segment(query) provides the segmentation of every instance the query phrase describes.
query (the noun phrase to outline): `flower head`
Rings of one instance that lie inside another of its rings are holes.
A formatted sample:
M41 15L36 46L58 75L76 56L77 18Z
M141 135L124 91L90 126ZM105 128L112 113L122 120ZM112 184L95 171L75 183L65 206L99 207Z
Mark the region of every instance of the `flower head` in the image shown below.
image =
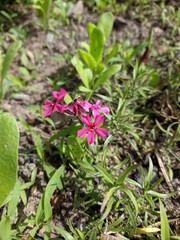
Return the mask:
M44 105L42 107L44 111L43 113L43 117L47 117L51 115L54 111L60 112L60 113L64 112L64 106L59 104L59 102L61 102L64 98L67 93L62 87L59 91L60 92L54 91L53 91L52 95L53 95L55 102L49 101L51 100L46 100Z
M108 114L109 114L109 107L106 106L102 107L100 106L102 106L102 102L99 100L97 100L97 102L91 106L93 116L96 117L101 112Z
M95 134L97 134L101 137L103 138L107 136L108 134L108 133L107 129L103 128L99 128L98 125L102 123L104 121L104 117L100 115L97 115L92 123L90 116L86 116L82 115L81 118L81 120L87 127L83 129L78 131L78 135L81 139L82 138L86 136L87 136L88 142L88 144L90 144L94 143L95 139Z
M67 105L66 110L69 110L73 115L77 116L79 112L89 112L89 110L92 104L91 104L87 101L81 101L81 97L76 97L78 98L75 98L72 102Z

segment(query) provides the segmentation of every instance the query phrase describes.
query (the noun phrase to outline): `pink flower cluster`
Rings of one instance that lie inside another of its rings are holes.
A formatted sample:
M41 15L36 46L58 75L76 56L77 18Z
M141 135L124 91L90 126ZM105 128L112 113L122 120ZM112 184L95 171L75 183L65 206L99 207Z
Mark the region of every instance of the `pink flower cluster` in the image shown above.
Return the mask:
M54 101L46 100L44 105L42 107L44 111L43 112L43 116L46 117L50 116L53 112L66 113L71 114L77 117L77 119L81 121L80 122L84 124L84 128L78 131L78 135L80 138L84 138L86 136L88 140L88 144L91 144L95 142L95 134L96 134L103 138L107 136L109 134L108 133L107 129L98 127L104 121L104 117L99 113L102 113L109 114L109 108L106 106L102 107L102 103L99 99L95 104L91 104L90 102L81 100L81 97L75 98L71 103L62 105L61 103L67 93L65 89L61 88L60 88L59 92L55 91L53 91L52 96L53 94Z

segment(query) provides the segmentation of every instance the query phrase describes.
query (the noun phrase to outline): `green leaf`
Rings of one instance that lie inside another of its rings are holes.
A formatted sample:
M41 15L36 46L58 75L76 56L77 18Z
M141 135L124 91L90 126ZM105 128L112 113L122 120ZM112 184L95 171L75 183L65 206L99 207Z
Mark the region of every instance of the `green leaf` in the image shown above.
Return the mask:
M177 191L172 192L170 193L164 194L156 192L152 190L150 190L145 193L152 195L156 197L163 198L168 198L173 196L177 194Z
M6 76L8 70L14 58L22 44L22 42L21 41L17 41L15 42L9 47L7 51L4 59L2 65L1 80L3 80Z
M135 213L137 217L138 214L138 205L136 199L133 194L131 190L129 190L126 186L122 186L119 188L121 192L122 190L129 198L133 204L135 208Z
M79 86L79 91L84 92L86 92L89 93L93 91L91 89L87 89L87 88L83 86Z
M67 144L70 151L73 156L76 160L80 160L83 155L83 150L81 146L78 142L76 138L77 137L71 136L70 135L67 139Z
M12 192L11 200L9 201L7 214L11 219L11 220L15 218L16 214L16 209L19 201L20 193L20 182L17 180L14 188Z
M0 224L0 240L9 240L13 239L11 237L11 230L12 232L11 228L11 224L10 219L9 217L4 216L1 221Z
M90 53L93 57L95 59L96 63L100 63L102 59L103 54L104 42L104 38L102 30L101 30L96 27L93 31L91 35L90 48Z
M166 213L166 211L163 204L161 200L159 200L160 204L160 211L161 227L161 240L170 240L170 229L167 216Z
M19 132L17 123L14 117L8 113L1 113L0 116L0 174L0 206L2 206L4 201L10 192L13 188L16 182L17 175L18 159L19 136Z
M106 170L106 169L101 166L96 165L95 167L99 172L104 179L105 179L108 184L112 184L113 185L115 180Z
M44 211L44 216L45 214L44 220L47 221L52 217L52 210L50 202L52 195L57 187L62 190L63 186L60 178L64 175L64 166L62 165L63 166L59 167L51 178L47 185L46 189L44 193L43 203Z
M53 230L57 231L61 236L64 236L62 237L66 240L73 240L75 239L71 236L73 235L71 235L65 230L61 228L54 225L51 226L55 229Z
M135 169L139 167L141 164L140 162L139 164L137 164L130 166L125 170L121 173L117 180L118 185L119 184L123 182L128 175L130 173Z
M92 56L88 53L80 49L79 48L78 52L81 58L88 67L93 70L94 69L95 69L97 65L96 62Z
M103 72L101 76L96 80L94 87L94 91L109 78L115 74L119 71L120 71L121 67L121 65L117 64L115 64L111 66Z
M92 38L92 33L96 27L94 24L90 23L88 23L87 28L88 32L88 36L90 43Z
M73 57L73 59L71 61L73 65L76 69L82 81L86 88L89 88L89 84L88 80L87 75L83 67L83 65L81 61L76 57Z
M113 16L111 12L107 12L103 14L102 14L99 19L97 25L98 28L101 29L102 33L103 32L105 38L105 42L108 39L112 31L114 21Z

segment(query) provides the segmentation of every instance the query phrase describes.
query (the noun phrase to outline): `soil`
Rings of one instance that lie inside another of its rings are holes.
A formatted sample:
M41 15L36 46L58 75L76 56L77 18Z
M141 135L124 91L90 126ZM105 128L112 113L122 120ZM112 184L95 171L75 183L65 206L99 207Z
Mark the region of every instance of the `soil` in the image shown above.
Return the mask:
M12 94L12 89L7 93L0 105L0 109L10 112L15 116L18 122L20 131L19 164L19 177L22 182L27 182L30 178L33 169L38 165L38 172L35 185L28 193L28 203L22 213L28 215L35 213L44 188L47 183L47 179L39 161L31 135L20 123L21 118L26 120L28 124L36 129L40 134L44 141L48 140L56 130L51 126L43 122L39 117L39 113L32 111L30 106L34 106L40 109L46 98L50 96L53 89L52 84L47 80L48 78L55 82L55 87L58 88L56 84L61 78L64 82L63 87L73 95L75 88L79 85L79 81L74 69L70 62L71 57L75 54L80 42L86 40L87 42L87 32L86 27L89 22L95 23L100 13L93 12L84 5L82 11L80 19L75 13L69 15L70 25L59 25L52 31L46 33L34 25L34 21L39 21L34 17L33 13L25 12L19 25L21 29L24 26L28 27L28 32L26 37L23 42L23 50L28 54L29 63L37 67L31 70L32 77L26 81L26 85L21 93L17 92ZM115 21L113 34L118 42L128 38L133 46L136 46L144 40L148 38L151 27L154 33L153 39L154 48L160 56L167 55L167 48L174 47L178 40L179 36L171 38L172 26L162 26L162 23L156 17L156 12L150 16L148 10L141 15L137 14L137 6L133 6L133 10L120 16L115 14ZM75 227L82 228L86 222L86 218L82 216L81 211L84 209L73 210L73 204L72 187L70 182L63 194L56 192L53 197L54 202L57 196L58 202L54 206L54 215L53 224L67 228L66 219L71 219ZM170 105L167 99L165 99L165 90L162 94L155 97L154 102L151 98L151 104L157 107L160 107L159 111L167 114L162 116L161 121L178 121L180 109L171 110L174 109L173 99L169 100L173 102ZM180 181L180 162L176 159L172 157L172 169L174 176L173 181L168 185L166 181L162 182L158 190L163 193L171 191L169 187L179 191ZM153 157L156 168L154 171L155 179L160 176L164 177L163 173L160 168L157 155L154 151L156 143L150 142L147 136L150 129L144 129L144 140L149 147L149 152L144 153L143 167L147 169L147 164L145 160L149 153ZM168 211L170 219L176 219L180 214L180 191L175 197L168 200ZM165 75L170 67L174 66L172 62L154 62L153 53L150 52L150 60L151 64L162 69L162 82L165 81ZM18 77L21 63L18 56L15 63L10 69L11 73ZM131 151L130 147L126 142L121 143L122 139L119 139L120 155L122 158L126 153L126 148ZM162 147L159 151L160 157L167 168L167 160ZM54 55L67 56L66 58L59 61L53 59ZM174 228L179 232L180 222L176 220ZM7 45L12 41L7 35L6 40ZM56 155L53 161L58 166L58 160ZM43 236L43 228L38 234L38 237ZM66 174L71 176L71 172L67 170ZM164 105L159 105L159 101L161 104L164 98ZM136 175L135 178L137 181L141 181ZM175 0L170 2L176 6ZM52 238L57 236L52 232ZM112 145L112 154L114 150ZM178 146L176 151L178 155ZM136 153L132 152L132 156ZM178 70L174 69L175 73Z

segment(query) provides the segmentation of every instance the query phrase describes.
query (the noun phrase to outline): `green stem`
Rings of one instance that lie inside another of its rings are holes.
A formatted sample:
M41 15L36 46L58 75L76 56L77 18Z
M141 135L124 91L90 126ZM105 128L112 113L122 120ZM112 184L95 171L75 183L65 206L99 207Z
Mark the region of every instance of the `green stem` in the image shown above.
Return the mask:
M3 82L1 78L0 83L0 101L3 97Z

